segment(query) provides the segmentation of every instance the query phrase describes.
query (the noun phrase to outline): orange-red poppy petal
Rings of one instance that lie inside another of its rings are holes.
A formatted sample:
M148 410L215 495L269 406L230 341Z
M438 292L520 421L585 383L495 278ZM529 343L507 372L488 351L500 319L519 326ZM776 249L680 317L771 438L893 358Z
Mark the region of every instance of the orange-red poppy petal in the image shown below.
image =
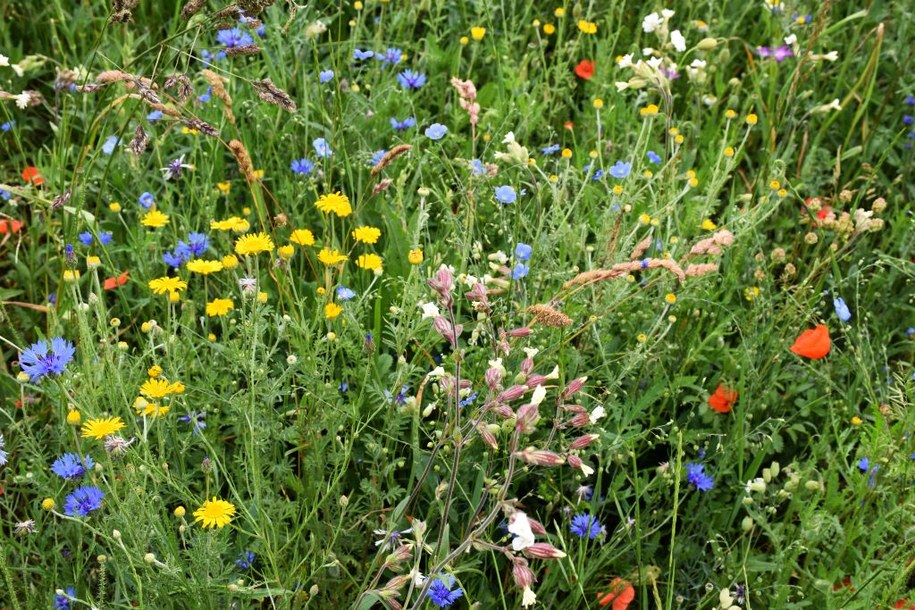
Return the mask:
M825 357L829 352L831 348L831 342L828 328L824 324L819 324L813 329L804 330L789 349L793 353L800 356L812 359L820 359Z
M586 59L578 63L574 69L575 74L580 78L584 80L590 80L593 76L595 69L594 63Z
M21 221L13 219L8 220L4 219L0 219L0 234L6 234L10 233L14 234L20 231L24 223Z
M44 179L37 168L33 166L29 166L24 169L22 173L22 177L24 181L29 182L35 185L41 185L44 181Z
M612 610L626 610L635 597L636 593L634 587L628 582L620 578L614 578L609 585L610 591L606 593L598 593L598 604L601 606L607 606L612 603Z
M714 393L709 397L708 402L709 406L715 411L719 413L727 413L731 411L732 407L736 402L738 398L738 392L720 383Z
M116 277L106 278L103 284L103 289L108 290L114 289L124 284L128 281L129 277L129 271L125 271Z

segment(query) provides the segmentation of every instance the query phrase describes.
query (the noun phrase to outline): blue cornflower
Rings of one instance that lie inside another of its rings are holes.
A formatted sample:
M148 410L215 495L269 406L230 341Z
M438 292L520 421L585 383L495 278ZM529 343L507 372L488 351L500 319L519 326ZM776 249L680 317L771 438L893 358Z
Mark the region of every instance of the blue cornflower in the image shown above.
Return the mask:
M75 265L76 261L76 255L72 244L68 243L65 247L65 259L68 265Z
M649 161L654 164L660 164L662 161L661 157L653 151L647 151L646 155Z
M74 479L82 477L86 471L90 469L94 466L94 462L88 454L83 457L74 453L66 453L61 456L52 464L51 469L54 473L64 479Z
M151 123L160 120L163 116L163 112L159 110L155 110L151 112L146 116L147 121Z
M555 144L542 148L541 151L543 155L550 155L558 152L562 147L558 144Z
M904 103L908 105L915 105L915 96L906 96L904 99Z
M862 457L857 463L858 469L862 472L867 472L869 469L869 459L866 457Z
M585 513L574 516L570 525L570 531L574 534L581 538L595 539L601 534L603 529L597 518Z
M48 294L47 298L47 302L51 305L55 305L57 300L57 296L56 292L52 292Z
M408 396L410 386L406 384L402 386L395 399L396 404L404 404Z
M334 78L334 72L330 69L319 72L319 81L322 85L330 81Z
M424 130L425 136L432 140L437 141L442 139L446 135L448 130L447 127L439 123L434 123Z
M835 312L838 318L843 322L847 322L851 319L852 315L850 310L842 297L835 297L833 301Z
M460 401L459 406L461 407L465 407L473 403L476 399L478 395L478 392L473 392L464 399Z
M187 415L178 417L179 421L192 424L192 432L196 435L206 428L207 422L203 421L206 417L206 411L201 412L191 411Z
M513 187L509 185L503 185L495 188L494 192L494 196L496 200L505 205L514 203L517 199L517 194Z
M356 296L356 293L352 290L346 287L342 286L338 286L336 289L336 295L338 300L342 301L346 301L350 300Z
M4 450L5 444L5 440L1 432L0 434L0 466L3 466L7 464L8 457L8 453Z
M235 47L246 46L254 44L253 37L238 27L234 28L221 30L217 32L217 42L227 47Z
M29 375L31 381L36 382L46 375L59 375L63 373L68 363L72 360L75 353L75 348L72 343L60 337L51 340L50 345L44 339L33 344L19 355L20 368Z
M143 207L147 209L151 208L155 203L154 198L152 194L148 192L144 192L139 198L138 203Z
M241 569L246 571L251 568L255 560L255 553L249 550L238 553L238 558L235 562L235 565Z
M604 169L598 169L594 174L592 177L593 182L594 181L598 180L603 177L604 173Z
M78 234L78 238L81 243L85 246L91 245L93 241L93 237L91 232L86 231Z
M209 246L209 239L205 234L192 232L188 234L187 238L189 243L188 244L191 253L195 256L201 256L206 252Z
M290 165L291 170L295 173L305 176L309 175L314 169L314 164L306 158L300 158L302 159L293 160Z
M259 27L255 29L255 33L261 38L264 38L266 35L266 24L262 23Z
M175 269L178 269L186 261L178 255L171 251L167 251L163 253L162 258L166 265Z
M397 75L396 79L401 86L405 89L420 89L426 82L426 78L425 74L408 69Z
M411 116L406 118L402 120L398 120L393 117L389 119L391 125L394 130L399 131L404 131L415 126L416 122L415 118Z
M471 162L471 169L472 175L477 176L485 175L486 171L481 160L477 159L473 159Z
M349 386L348 382L344 381L339 384L338 388L339 392L344 393L348 392Z
M54 610L70 610L70 598L76 598L76 590L72 585L65 588L65 595L55 595Z
M609 170L609 174L613 177L618 179L622 179L626 178L630 174L632 163L630 162L617 161Z
M527 276L531 267L522 263L517 263L512 272L512 279L519 280Z
M372 50L363 51L358 48L354 50L353 57L355 61L361 61L369 59L373 57L375 54Z
M102 146L102 152L107 155L112 155L118 143L118 139L116 135L110 135L105 141Z
M198 96L197 101L202 104L211 102L212 87L208 87L205 93Z
M454 577L450 575L442 575L436 577L428 590L426 595L433 603L441 608L449 607L456 601L463 596L463 591L459 588L451 590L455 583Z
M4 132L8 132L12 129L15 124L15 121L8 121L0 125L0 129Z
M913 116L909 115L903 115L902 122L906 125L912 125L915 120L913 120Z
M0 189L0 199L3 199L4 201L8 201L12 198L12 193L9 191L2 189Z
M516 245L515 252L514 251L516 260L523 262L527 261L531 258L532 254L532 246L520 242Z
M705 492L711 490L714 486L714 479L704 471L704 465L696 463L689 463L686 465L687 469L687 479L690 484L694 485L697 490Z
M317 156L324 159L328 158L332 156L333 152L327 142L324 138L316 138L312 144Z
M391 64L396 64L400 62L404 52L398 48L392 47L387 49L383 54L377 54L376 58L381 61L386 65Z
M387 152L386 150L380 148L380 150L373 152L370 161L373 166L381 162L382 159Z
M84 486L79 488L67 496L64 505L65 514L72 516L83 517L87 516L92 512L101 508L101 504L104 497L104 493L96 487L90 486Z

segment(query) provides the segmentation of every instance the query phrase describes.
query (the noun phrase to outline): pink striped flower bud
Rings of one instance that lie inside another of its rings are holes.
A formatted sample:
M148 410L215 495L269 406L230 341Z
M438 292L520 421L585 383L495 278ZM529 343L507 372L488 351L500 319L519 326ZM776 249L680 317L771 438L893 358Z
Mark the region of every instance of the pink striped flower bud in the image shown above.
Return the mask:
M485 423L481 422L477 425L477 429L480 434L482 439L488 446L494 450L498 449L498 444L495 437L489 429Z
M577 414L570 420L569 419L569 424L574 427L579 428L584 427L590 425L590 415L586 412Z
M508 402L516 400L524 395L529 389L527 385L516 385L510 387L498 395L497 399L501 402Z
M532 532L538 535L544 535L547 533L544 526L538 521L530 518L528 520L531 526Z
M582 389L584 385L588 378L586 377L587 376L575 379L569 383L563 391L562 396L566 398L570 397Z
M401 563L411 558L413 549L413 544L405 544L398 547L390 554L389 554L385 560L385 565L389 568L396 568Z
M531 404L525 404L518 409L517 415L516 428L521 432L525 434L530 434L536 430L536 424L540 419L538 406Z
M561 408L564 411L568 411L568 412L577 414L582 413L586 413L587 411L583 406L579 405L562 405Z
M541 385L548 379L546 376L538 374L530 375L526 381L526 385L531 388Z
M501 382L503 377L503 373L501 369L493 367L486 370L485 375L485 381L488 387L494 392L501 389Z
M509 419L515 416L515 412L509 406L502 403L498 403L491 408L496 414L505 419Z
M520 371L526 375L530 373L534 367L534 363L533 359L528 357L523 360L520 366Z
M538 450L531 448L527 448L514 454L518 458L530 464L541 466L559 466L565 463L565 459L561 456L553 452L545 450Z
M442 265L437 272L434 278L428 280L427 282L430 287L444 297L445 296L452 291L453 287L454 276L448 267Z
M543 559L558 559L566 557L566 554L552 545L547 543L535 543L523 549L523 553L528 556Z
M487 292L485 286L481 283L477 283L473 285L472 289L464 294L465 297L471 300L476 301L481 301L485 302L487 297Z
M585 434L573 440L569 447L570 450L582 449L588 446L600 437L598 434Z
M515 584L520 588L530 587L536 581L536 577L532 570L528 566L527 560L521 557L515 557L513 560L513 564L512 573Z
M516 338L529 336L532 332L531 328L527 327L519 327L521 328L512 329L504 332L506 336Z

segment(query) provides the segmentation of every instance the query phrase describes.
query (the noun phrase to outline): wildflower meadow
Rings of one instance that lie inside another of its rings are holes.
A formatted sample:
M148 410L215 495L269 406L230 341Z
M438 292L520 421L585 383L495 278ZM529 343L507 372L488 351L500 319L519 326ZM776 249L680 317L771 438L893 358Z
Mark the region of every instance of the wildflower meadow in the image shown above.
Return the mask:
M0 0L0 609L595 609L626 610L915 609L915 124L915 6L911 1L791 0L360 0L301 2L293 0Z

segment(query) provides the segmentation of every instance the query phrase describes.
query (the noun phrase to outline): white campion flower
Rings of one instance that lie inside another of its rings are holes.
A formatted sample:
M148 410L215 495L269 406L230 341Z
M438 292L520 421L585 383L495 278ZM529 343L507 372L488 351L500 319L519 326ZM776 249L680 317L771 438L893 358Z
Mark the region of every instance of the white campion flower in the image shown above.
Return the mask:
M668 9L662 9L661 14L665 21L668 20L674 16L675 12L675 11Z
M631 67L632 63L632 53L626 54L619 58L617 63L620 68L626 68Z
M502 362L502 358L498 358L488 361L489 367L500 371L504 376L507 372Z
M534 544L535 538L528 518L524 512L516 511L509 517L508 531L515 536L512 541L512 548L516 551L520 551Z
M644 17L642 24L643 31L647 33L651 33L663 25L663 21L660 17L656 11Z
M438 366L428 373L427 376L430 379L442 378L445 374L445 370L442 366Z
M547 375L546 374L545 379L550 380L555 380L559 379L559 366L555 365L553 370Z
M18 77L23 77L24 75L24 68L19 64L13 64L9 66L14 70Z
M534 390L531 399L531 403L534 405L538 405L542 403L546 396L546 388L542 385L538 385Z
M686 48L686 42L685 38L679 30L673 30L671 33L671 42L676 50L679 52L685 52Z
M16 96L16 104L19 109L26 109L29 105L31 100L31 96L28 92L24 91Z
M653 56L655 52L653 48L649 47L644 47L641 51L644 56Z
M432 318L436 318L440 316L440 312L437 305L431 302L429 303L421 303L417 306L423 310L422 319Z
M591 413L589 416L589 420L592 425L601 419L606 416L606 412L603 406L597 406Z
M522 348L528 358L532 359L538 354L540 350L538 348L534 348L524 347L526 348Z
M832 102L815 107L811 112L814 113L822 113L834 111L838 111L842 110L840 102L838 98L835 98Z
M522 600L522 607L528 607L533 606L536 602L536 595L529 586L526 586L523 591Z
M9 63L9 59L6 55L0 54L0 67L7 67L10 65Z
M794 33L784 38L784 41L786 45L791 46L795 45L797 41L797 37Z

